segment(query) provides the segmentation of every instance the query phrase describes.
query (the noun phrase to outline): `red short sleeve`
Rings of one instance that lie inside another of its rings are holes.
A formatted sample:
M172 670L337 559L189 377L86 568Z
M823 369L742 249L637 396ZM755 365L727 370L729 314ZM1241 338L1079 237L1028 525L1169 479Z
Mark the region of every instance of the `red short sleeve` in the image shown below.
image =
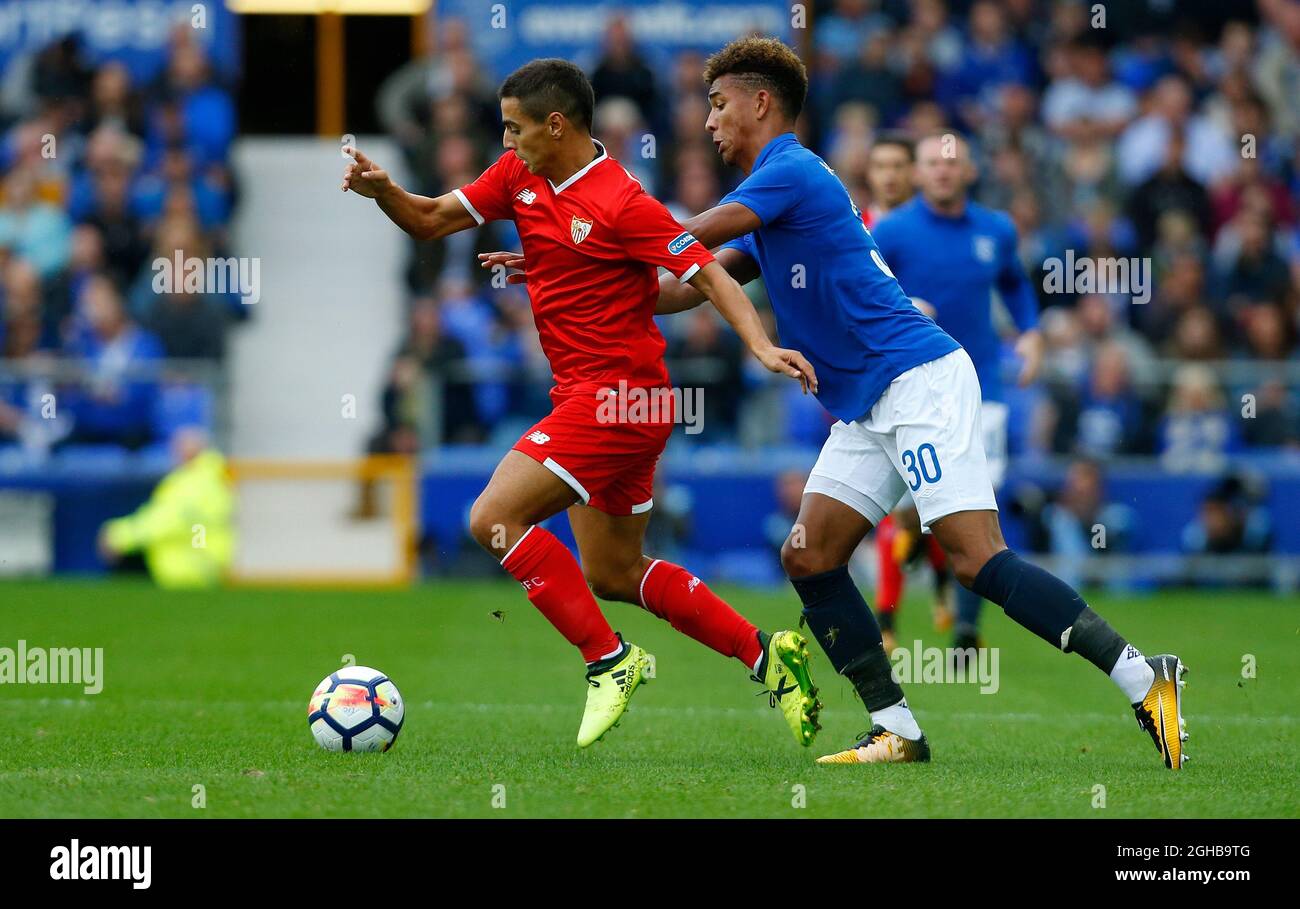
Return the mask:
M511 219L513 215L513 201L519 161L513 152L506 152L491 165L473 182L453 191L468 211L480 225L490 221Z
M651 265L664 267L680 280L689 280L699 268L713 261L712 254L675 220L661 202L642 190L631 195L621 211L618 227L621 242L630 257Z

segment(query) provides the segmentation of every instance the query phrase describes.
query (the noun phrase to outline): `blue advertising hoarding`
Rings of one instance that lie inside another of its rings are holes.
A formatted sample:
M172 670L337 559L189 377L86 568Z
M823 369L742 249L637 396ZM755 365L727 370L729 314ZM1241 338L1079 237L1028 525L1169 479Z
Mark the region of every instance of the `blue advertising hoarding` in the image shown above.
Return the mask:
M238 74L240 49L237 19L226 7L223 0L0 0L0 73L6 73L12 63L71 34L79 38L88 62L94 64L110 59L124 62L137 85L156 77L166 65L169 37L176 24L185 22L206 49L216 73L228 78Z
M440 19L457 18L465 21L476 55L498 80L527 61L538 57L557 56L569 59L588 69L595 65L609 21L620 14L627 20L638 48L653 68L665 67L673 54L686 49L710 53L736 37L754 31L792 41L791 4L775 0L698 0L689 3L672 0L628 0L606 3L586 3L573 0L438 0L435 13Z

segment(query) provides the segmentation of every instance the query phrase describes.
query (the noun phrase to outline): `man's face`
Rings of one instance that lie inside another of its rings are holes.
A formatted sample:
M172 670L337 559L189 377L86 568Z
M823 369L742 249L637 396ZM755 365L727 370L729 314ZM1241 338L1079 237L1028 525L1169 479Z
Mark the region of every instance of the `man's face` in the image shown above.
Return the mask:
M877 204L891 208L898 206L910 196L912 191L913 167L906 151L901 146L885 144L876 147L870 153L867 166L867 178L872 200Z
M548 125L545 121L531 119L524 111L518 98L506 97L500 101L503 124L503 144L505 148L513 151L526 166L530 173L537 173L539 168L544 166L549 159L553 146Z
M917 150L917 160L915 168L916 185L929 202L941 205L949 204L963 197L973 175L966 144L952 136L930 138L922 141Z
M710 112L706 122L706 128L710 134L716 150L727 165L735 165L740 154L748 148L757 124L753 94L730 75L723 75L713 82L709 92Z

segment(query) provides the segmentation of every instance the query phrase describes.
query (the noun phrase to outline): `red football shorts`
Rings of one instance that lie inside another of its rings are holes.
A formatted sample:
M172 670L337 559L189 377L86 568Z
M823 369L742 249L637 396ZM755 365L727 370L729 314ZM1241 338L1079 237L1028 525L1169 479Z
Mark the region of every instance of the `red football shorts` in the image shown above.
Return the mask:
M580 393L560 398L551 413L525 433L512 449L531 457L553 472L577 493L581 501L605 513L618 516L643 513L652 508L654 469L672 431L674 408L669 388L622 388L623 399L597 397L596 393Z

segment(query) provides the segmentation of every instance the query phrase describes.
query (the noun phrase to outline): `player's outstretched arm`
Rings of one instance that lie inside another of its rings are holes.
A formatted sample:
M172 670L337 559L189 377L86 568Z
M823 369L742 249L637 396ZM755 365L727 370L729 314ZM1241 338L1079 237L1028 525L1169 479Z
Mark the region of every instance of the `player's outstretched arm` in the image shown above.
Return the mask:
M453 192L434 198L409 193L393 181L387 173L356 148L349 146L342 150L354 159L345 169L341 187L343 192L351 191L365 197L374 199L387 216L407 233L420 240L434 239L475 226L477 222Z
M660 290L655 315L674 314L692 309L707 298L689 282L684 284L670 274L660 276ZM715 253L716 262L741 286L761 276L758 264L749 256L736 248L724 248Z
M758 215L744 204L737 202L727 202L699 214L682 224L702 244L711 249L755 231L762 227L762 222Z
M718 262L714 261L704 266L691 277L689 283L715 306L758 360L771 371L784 374L799 380L805 393L819 390L816 375L811 364L797 351L776 347L770 340L752 303L737 283Z
M670 273L660 276L660 290L655 315L665 315L678 313L694 308L707 298L689 283L683 284ZM724 248L715 253L716 259L738 284L743 285L761 276L756 262L749 256L736 248ZM498 268L519 269L506 275L507 284L526 284L526 262L522 253L510 251L496 251L477 254L481 267L490 270Z

